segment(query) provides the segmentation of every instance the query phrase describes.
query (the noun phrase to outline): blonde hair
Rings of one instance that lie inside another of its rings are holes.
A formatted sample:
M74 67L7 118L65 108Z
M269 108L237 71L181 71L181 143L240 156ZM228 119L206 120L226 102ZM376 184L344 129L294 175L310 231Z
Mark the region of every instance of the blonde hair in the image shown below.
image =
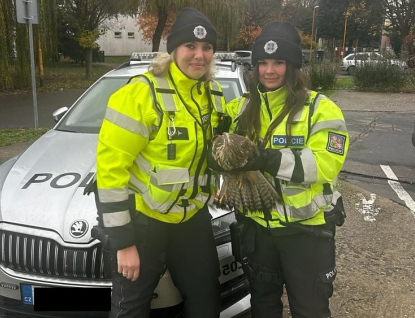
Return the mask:
M165 53L158 54L151 62L148 69L151 74L157 77L162 76L167 73L171 63L176 60L174 58L176 50L172 50L171 54ZM217 71L215 61L212 57L209 68L204 76L204 80L207 84L214 79L214 76Z

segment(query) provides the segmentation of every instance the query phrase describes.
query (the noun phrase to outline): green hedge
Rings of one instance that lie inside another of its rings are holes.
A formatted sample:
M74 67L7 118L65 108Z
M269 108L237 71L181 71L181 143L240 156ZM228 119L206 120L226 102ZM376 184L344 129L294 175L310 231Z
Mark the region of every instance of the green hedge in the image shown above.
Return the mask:
M305 70L309 77L310 82L310 86L312 90L320 91L324 91L329 90L334 88L336 83L336 76L338 72L338 64L328 61L323 61L319 63L310 63Z
M387 92L400 92L405 86L406 80L405 75L403 70L397 66L385 61L386 62L372 63L364 63L357 66L353 75L353 79L356 89L362 91Z

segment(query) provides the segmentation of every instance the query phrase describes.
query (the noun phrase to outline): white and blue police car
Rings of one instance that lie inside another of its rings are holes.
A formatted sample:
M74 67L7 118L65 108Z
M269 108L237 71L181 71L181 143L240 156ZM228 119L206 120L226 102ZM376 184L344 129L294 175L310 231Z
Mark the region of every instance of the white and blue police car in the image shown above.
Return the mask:
M97 214L93 195L87 196L82 193L95 174L95 154L98 134L110 95L128 82L130 78L146 71L153 55L133 53L131 60L101 77L69 108L63 107L53 113L57 124L20 155L10 159L0 166L0 316L13 317L106 317L108 312L93 311L83 312L61 312L35 311L37 302L34 291L40 288L111 288L111 282L105 274L101 242L91 236L91 230L97 223ZM212 208L212 228L214 232L221 269L222 317L233 317L249 308L248 281L232 255L228 225L234 220L234 215L229 211ZM180 317L182 299L167 270L154 293L152 304L152 317ZM221 84L227 101L244 93L246 89L243 78L244 69L232 62L222 62L218 60L216 78Z

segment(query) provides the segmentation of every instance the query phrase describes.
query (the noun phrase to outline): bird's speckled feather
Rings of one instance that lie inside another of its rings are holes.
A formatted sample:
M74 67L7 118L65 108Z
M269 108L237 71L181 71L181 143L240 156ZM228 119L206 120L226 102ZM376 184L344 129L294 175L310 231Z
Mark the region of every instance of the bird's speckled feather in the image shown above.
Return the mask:
M257 147L252 141L242 136L235 134L223 133L225 134L217 136L213 139L212 148L212 155L216 162L227 172L223 172L223 181L218 200L218 204L222 206L227 206L231 208L236 208L242 212L247 212L248 210L252 212L257 211L262 212L265 210L271 211L275 206L275 202L279 201L279 196L273 187L263 175L260 171L231 171L243 167L252 158L257 154Z

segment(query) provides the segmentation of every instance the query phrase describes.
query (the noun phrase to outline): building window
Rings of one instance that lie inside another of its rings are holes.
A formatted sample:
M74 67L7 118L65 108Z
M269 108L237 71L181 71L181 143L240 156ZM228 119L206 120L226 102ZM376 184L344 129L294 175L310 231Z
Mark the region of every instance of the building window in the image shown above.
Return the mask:
M135 36L134 32L128 32L128 38L134 38Z
M121 38L122 36L121 32L114 32L114 37L117 38Z

